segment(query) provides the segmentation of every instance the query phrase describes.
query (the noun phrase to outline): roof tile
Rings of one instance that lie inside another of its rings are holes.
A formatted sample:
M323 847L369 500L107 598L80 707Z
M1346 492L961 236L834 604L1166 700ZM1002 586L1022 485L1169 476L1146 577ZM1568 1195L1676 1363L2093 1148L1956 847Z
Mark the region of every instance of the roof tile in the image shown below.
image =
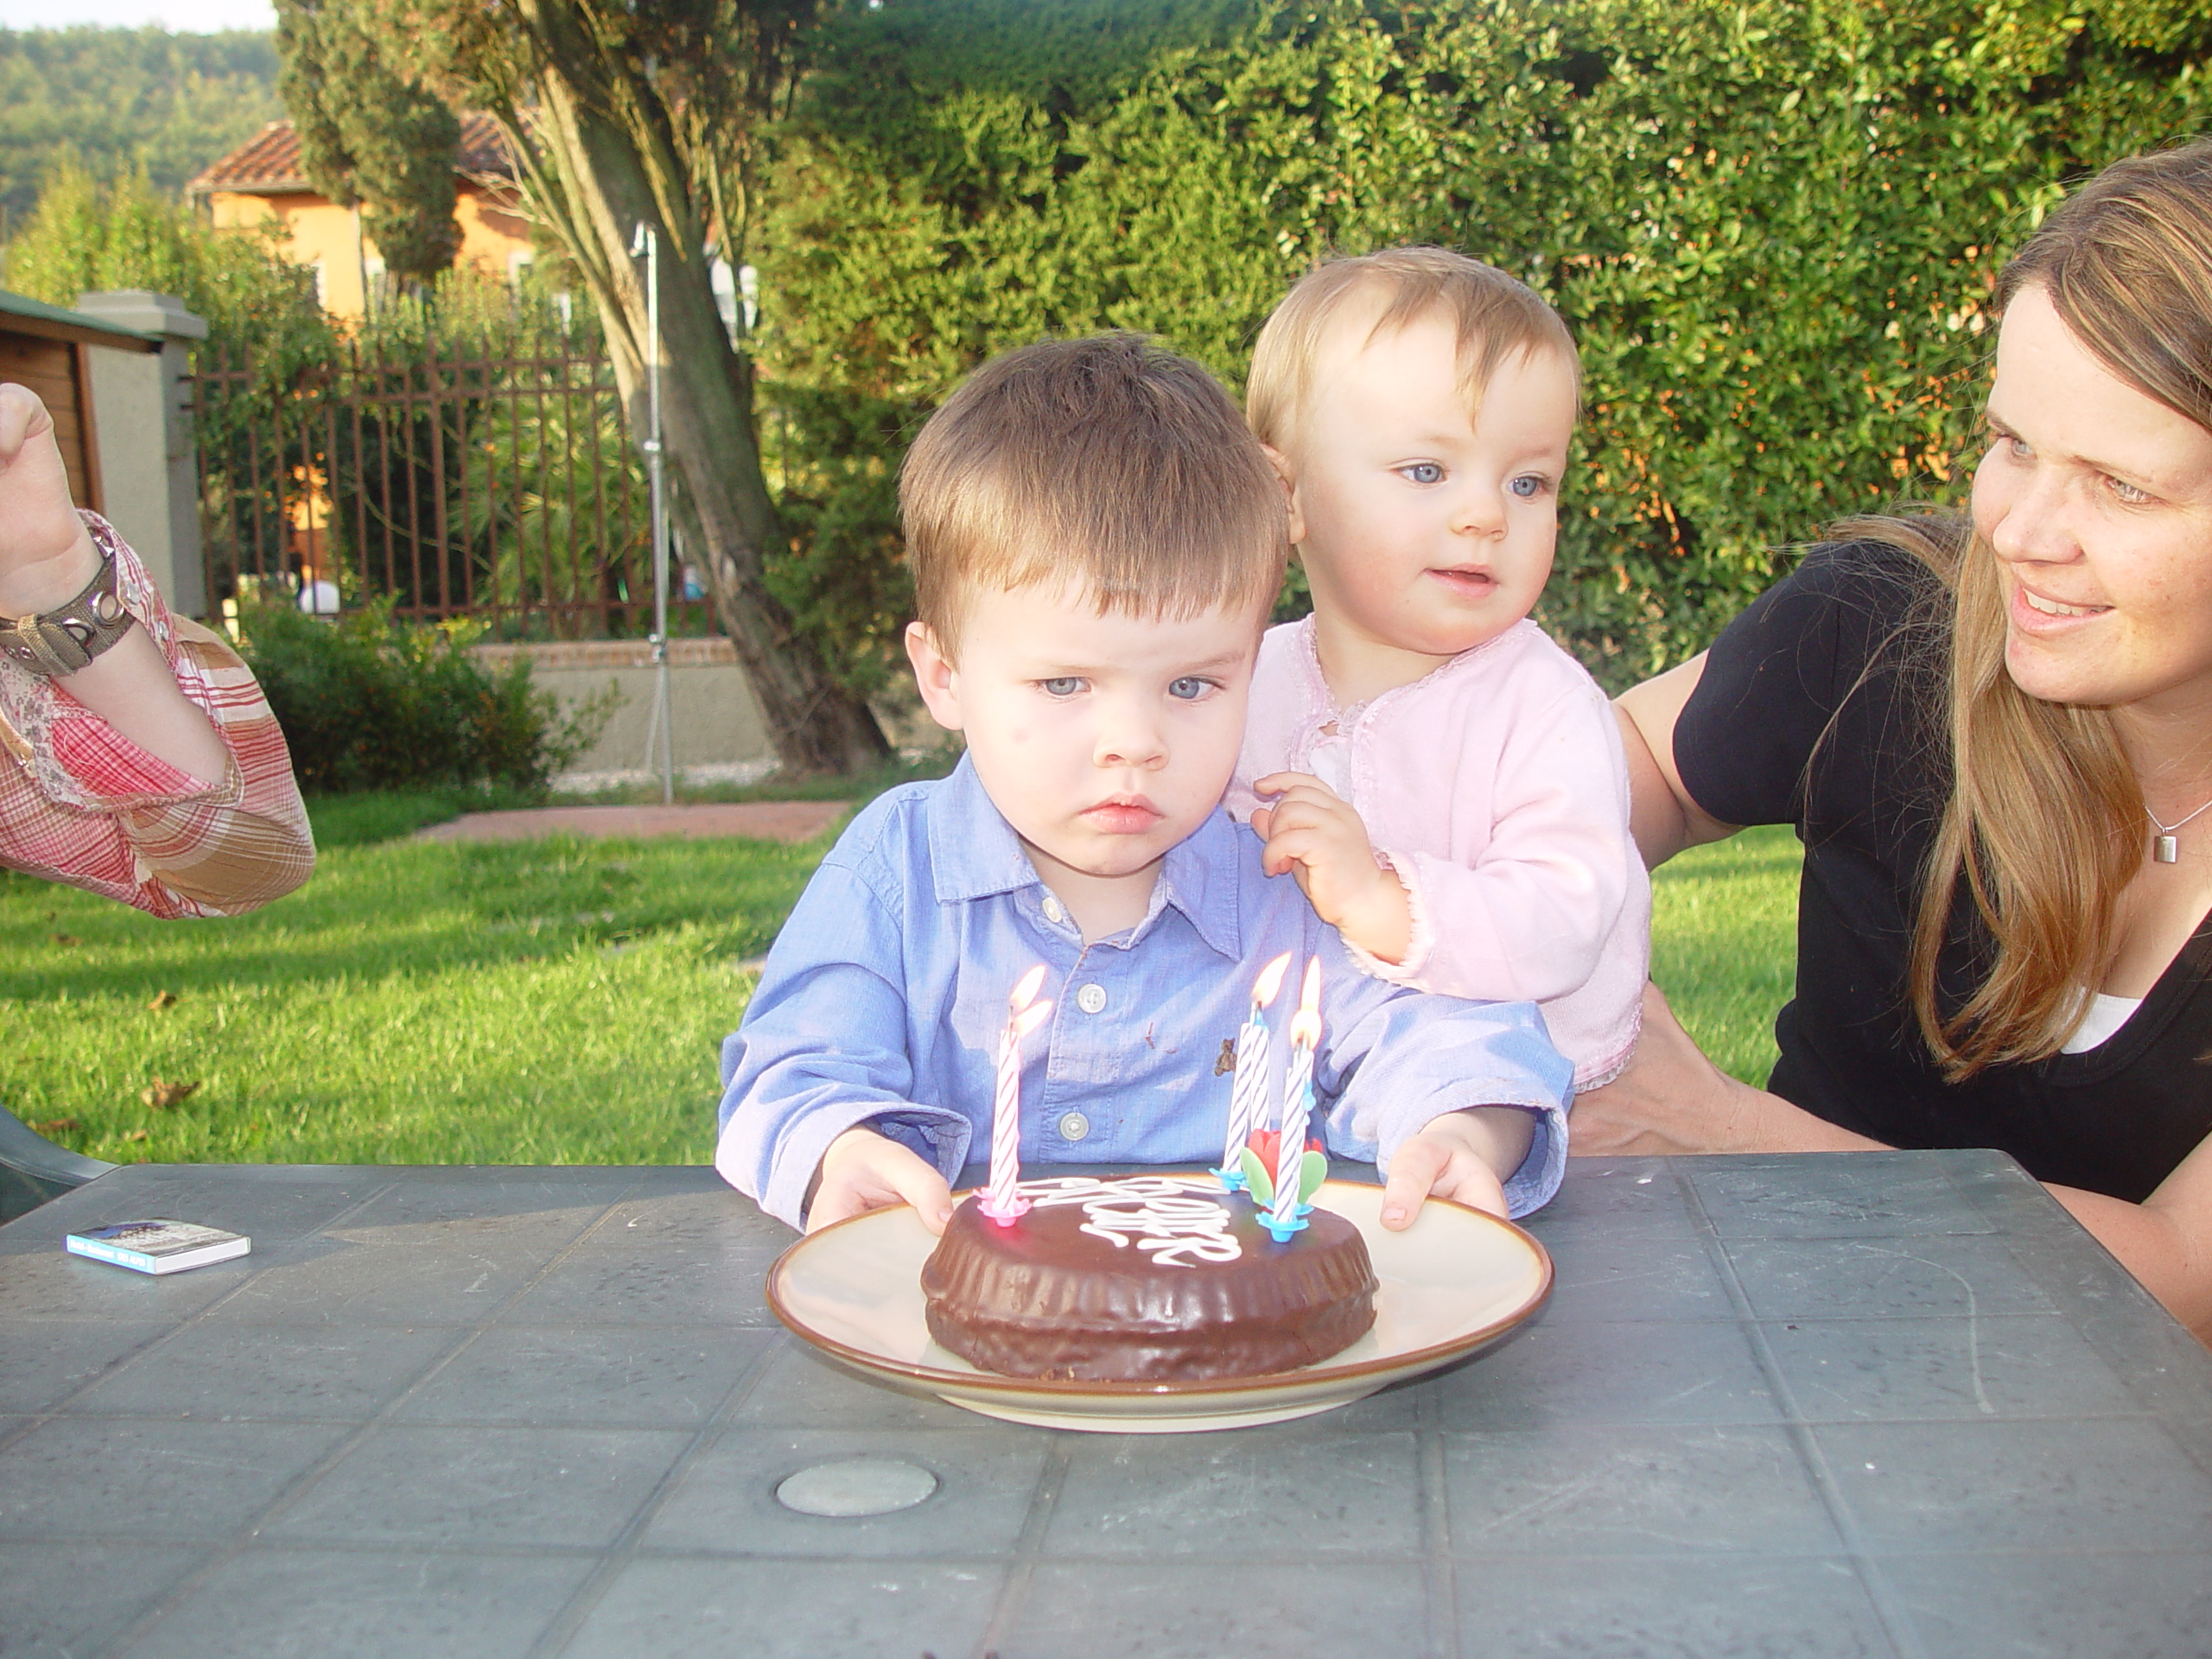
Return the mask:
M300 140L291 121L282 120L268 123L257 135L201 171L187 186L188 195L197 197L218 190L254 194L272 194L314 191L302 168ZM471 177L488 175L512 178L515 172L505 142L493 117L480 111L462 114L456 172Z

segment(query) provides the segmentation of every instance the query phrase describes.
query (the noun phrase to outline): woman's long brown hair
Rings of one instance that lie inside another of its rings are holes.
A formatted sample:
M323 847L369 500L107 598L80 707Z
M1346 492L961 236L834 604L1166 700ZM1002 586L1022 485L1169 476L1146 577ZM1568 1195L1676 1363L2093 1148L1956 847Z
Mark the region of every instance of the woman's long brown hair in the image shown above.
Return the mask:
M1840 532L1877 537L1913 553L1942 578L1953 601L1947 670L1948 733L1954 779L1924 879L1909 968L1909 989L1917 1023L1948 1079L1959 1082L1993 1065L2038 1061L2057 1052L2113 957L2118 905L2148 849L2144 798L2107 709L2044 702L2022 692L2005 669L2005 595L1994 551L1956 519L1856 521ZM2212 430L2212 139L2113 163L2073 196L2032 235L1999 276L1998 308L2031 286L2046 293L2073 336L2116 377L2197 424ZM1942 984L1938 963L1962 888L1985 936L1966 995Z

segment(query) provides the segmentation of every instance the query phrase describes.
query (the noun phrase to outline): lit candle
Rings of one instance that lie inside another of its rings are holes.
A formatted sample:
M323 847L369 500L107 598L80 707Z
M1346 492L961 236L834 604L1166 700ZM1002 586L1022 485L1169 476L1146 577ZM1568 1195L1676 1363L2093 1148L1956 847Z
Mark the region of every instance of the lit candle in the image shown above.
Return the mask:
M1286 1242L1291 1234L1304 1228L1299 1194L1308 1120L1313 1102L1312 1078L1314 1051L1323 1030L1319 1015L1320 967L1319 957L1310 957L1304 978L1299 1010L1290 1024L1291 1057L1283 1103L1271 1209L1265 1224L1278 1243Z
M1274 1001L1292 957L1287 951L1266 965L1252 988L1249 1017L1239 1030L1229 1123L1222 1167L1215 1172L1226 1191L1236 1191L1245 1184L1238 1166L1242 1153L1253 1133L1262 1126L1268 1086L1268 1023L1262 1012Z
M1046 966L1040 963L1021 978L1008 998L1008 1019L1001 1035L998 1056L989 1185L978 1208L1001 1226L1011 1225L1030 1205L1018 1195L1019 1166L1020 1047L1023 1039L1049 1015L1053 1003L1035 1001L1046 975Z

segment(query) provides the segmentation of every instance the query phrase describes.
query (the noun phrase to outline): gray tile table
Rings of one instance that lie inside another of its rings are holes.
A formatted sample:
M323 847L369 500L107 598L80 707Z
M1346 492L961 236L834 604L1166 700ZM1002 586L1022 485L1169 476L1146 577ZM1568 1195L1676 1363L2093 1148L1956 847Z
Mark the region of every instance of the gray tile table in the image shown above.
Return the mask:
M762 1302L763 1273L790 1236L699 1169L125 1167L0 1230L0 1656L865 1656L1560 1655L2190 1656L2212 1654L2212 1361L2005 1159L1964 1153L1578 1162L1559 1201L1533 1224L1559 1268L1553 1303L1507 1345L1450 1372L1291 1425L1196 1436L1083 1435L1008 1426L847 1377L781 1332ZM64 1255L66 1230L152 1213L251 1232L249 1259L155 1281ZM779 1500L812 1484L804 1509L861 1509L886 1472L930 1494L892 1513L807 1513Z

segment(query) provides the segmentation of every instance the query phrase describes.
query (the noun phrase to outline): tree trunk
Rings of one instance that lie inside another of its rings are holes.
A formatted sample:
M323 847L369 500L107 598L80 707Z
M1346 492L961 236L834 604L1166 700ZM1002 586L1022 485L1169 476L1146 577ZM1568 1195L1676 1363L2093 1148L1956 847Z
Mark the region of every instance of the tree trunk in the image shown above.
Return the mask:
M844 772L882 760L889 747L866 702L836 683L764 583L765 556L784 539L761 466L753 420L751 365L732 348L713 296L702 225L679 163L640 118L637 131L588 103L561 73L555 54L536 76L541 103L531 134L548 165L542 206L583 268L603 323L633 435L645 435L646 351L659 348L664 442L683 486L674 494L684 523L686 547L703 567L718 616L747 675L785 769ZM641 221L659 236L661 340L649 341L645 264L629 255L635 226Z

